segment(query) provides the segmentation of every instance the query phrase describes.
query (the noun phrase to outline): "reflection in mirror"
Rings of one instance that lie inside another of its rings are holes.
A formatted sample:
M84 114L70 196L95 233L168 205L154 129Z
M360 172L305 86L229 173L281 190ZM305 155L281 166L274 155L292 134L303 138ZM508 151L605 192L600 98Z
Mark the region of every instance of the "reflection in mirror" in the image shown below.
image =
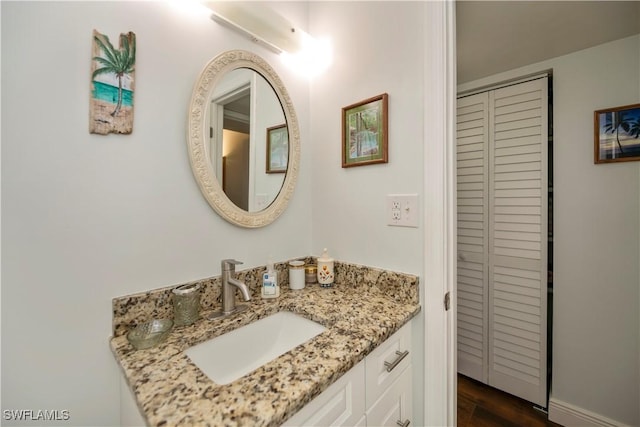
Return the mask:
M274 201L283 185L288 159L288 135L282 107L272 87L259 73L247 68L238 68L226 74L216 86L212 96L209 115L210 127L208 148L216 177L227 197L238 207L249 212L256 212L264 209Z
M238 226L253 228L266 226L276 220L286 209L295 188L299 171L300 149L300 134L295 110L286 88L272 67L256 54L241 50L233 50L222 53L209 61L195 82L188 113L187 140L189 159L196 182L207 202L224 219Z

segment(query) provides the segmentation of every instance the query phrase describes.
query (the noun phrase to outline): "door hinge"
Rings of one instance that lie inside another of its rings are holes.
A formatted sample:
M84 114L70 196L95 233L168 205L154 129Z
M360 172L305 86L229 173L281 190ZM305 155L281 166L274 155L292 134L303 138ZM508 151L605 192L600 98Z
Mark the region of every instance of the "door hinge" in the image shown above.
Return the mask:
M210 127L210 133L209 138L213 138L213 127Z
M450 302L450 292L447 292L444 297L444 303L445 311L448 311L450 308L451 303Z

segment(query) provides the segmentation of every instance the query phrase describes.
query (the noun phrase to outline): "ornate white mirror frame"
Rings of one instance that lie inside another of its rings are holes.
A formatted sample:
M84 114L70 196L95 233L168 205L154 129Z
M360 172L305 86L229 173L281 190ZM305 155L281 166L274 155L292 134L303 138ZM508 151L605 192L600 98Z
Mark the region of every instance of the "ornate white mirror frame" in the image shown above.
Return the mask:
M300 150L299 128L294 108L285 86L270 65L259 56L250 52L241 50L232 50L220 54L207 63L196 82L193 91L188 112L187 143L191 167L200 190L211 207L226 220L236 225L248 228L256 228L265 226L276 220L285 210L293 193L298 178ZM264 209L256 212L250 212L237 207L226 195L216 177L206 146L209 132L208 119L208 109L216 86L227 73L239 68L248 68L260 74L272 87L282 106L288 130L289 146L288 166L282 188L273 202Z

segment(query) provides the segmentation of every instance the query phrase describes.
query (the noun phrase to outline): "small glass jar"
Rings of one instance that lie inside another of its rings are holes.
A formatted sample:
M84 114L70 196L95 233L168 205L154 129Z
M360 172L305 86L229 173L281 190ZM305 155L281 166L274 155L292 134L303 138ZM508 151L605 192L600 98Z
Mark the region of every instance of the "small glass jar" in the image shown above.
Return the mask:
M297 290L305 288L305 270L303 261L296 260L289 262L289 285L290 289Z
M317 267L314 265L307 265L305 268L305 280L306 284L313 284L317 283Z
M200 307L200 284L186 284L173 289L174 317L174 322L175 326L183 326L192 324L198 319Z

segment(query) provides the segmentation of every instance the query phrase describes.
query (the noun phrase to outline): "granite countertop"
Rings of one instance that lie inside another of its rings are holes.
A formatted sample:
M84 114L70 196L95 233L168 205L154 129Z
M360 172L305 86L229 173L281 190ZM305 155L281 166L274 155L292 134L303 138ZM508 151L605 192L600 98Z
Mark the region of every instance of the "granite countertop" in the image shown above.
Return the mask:
M231 425L276 426L281 424L355 365L420 311L416 297L405 300L394 298L375 288L338 284L331 288L321 288L317 285L309 285L301 290L293 291L282 285L279 299L260 299L259 293L253 292L249 310L221 319L211 320L205 319L211 310L202 311L200 319L192 325L174 328L165 342L154 348L135 351L123 333L115 334L109 343L148 424L154 426L214 426ZM290 311L322 324L328 329L321 334L235 381L226 385L217 385L194 365L184 352L187 348L280 311Z

